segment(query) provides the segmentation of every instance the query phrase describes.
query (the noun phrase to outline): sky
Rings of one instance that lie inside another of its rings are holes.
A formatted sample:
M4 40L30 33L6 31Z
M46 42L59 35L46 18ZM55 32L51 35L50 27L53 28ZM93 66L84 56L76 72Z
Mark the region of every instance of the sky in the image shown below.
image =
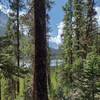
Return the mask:
M50 23L49 28L50 26L51 30L49 33L50 37L51 36L49 40L49 43L50 47L57 48L58 48L58 45L61 44L61 37L60 37L62 33L63 28L63 24L62 21L64 16L63 7L67 1L68 0L54 0L55 2L52 6L52 8L50 12L49 13L50 19Z
M62 8L65 4L67 1L68 0L53 0L55 1L55 5L54 3L53 7L49 13L50 17L50 24L51 32L49 32L49 33L51 37L49 40L51 44L49 45L54 47L57 48L58 48L59 44L61 44L61 35L63 31L63 29L64 23L63 25L64 12ZM95 0L95 8L97 12L96 18L97 17L99 24L100 22L100 0Z
M55 35L53 36L57 35L57 30L58 32L57 28L58 24L63 20L64 13L62 8L65 4L67 0L54 0L55 2L52 6L52 8L50 12L49 11L50 19L50 25L51 23L50 27L53 28L50 30L54 32L53 33L52 35Z

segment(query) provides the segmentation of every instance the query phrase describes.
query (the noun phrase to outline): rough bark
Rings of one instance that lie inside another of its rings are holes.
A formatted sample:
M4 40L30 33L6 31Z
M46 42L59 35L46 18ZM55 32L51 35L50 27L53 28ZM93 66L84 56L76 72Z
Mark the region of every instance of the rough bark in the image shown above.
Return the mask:
M46 13L45 4L45 0L34 0L34 11L35 27L35 66L33 63L34 67L33 84L33 100L48 100L47 87L47 78L46 71L47 67L46 69L47 65L46 67L47 63L47 55L46 40Z

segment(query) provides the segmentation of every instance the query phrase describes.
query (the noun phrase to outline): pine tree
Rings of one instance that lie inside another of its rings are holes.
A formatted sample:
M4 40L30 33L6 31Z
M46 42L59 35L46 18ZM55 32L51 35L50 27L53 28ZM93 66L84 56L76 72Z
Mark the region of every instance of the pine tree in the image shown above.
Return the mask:
M33 79L33 100L48 100L47 85L47 76L46 74L47 60L46 56L47 57L46 36L46 11L45 4L46 4L45 0L34 0L34 16L35 22L34 20L35 28L35 62L32 63L35 63L35 66L32 67L34 67L33 70L34 71L33 74L34 74Z
M98 68L98 60L96 60L97 68L93 63L94 67L91 65L86 65L88 64L87 61L89 61L95 63L92 59L90 60L87 58L91 56L89 55L96 57L95 59L99 59L96 54L97 49L93 49L93 48L97 48L99 47L95 45L99 43L96 40L97 35L98 33L97 26L97 22L95 18L95 15L96 13L93 7L94 7L94 1L90 0L85 2L82 0L73 0L73 2L71 6L70 5L71 1L68 2L64 9L65 13L64 26L64 36L62 48L63 51L62 55L64 59L64 67L59 75L63 78L59 79L60 80L65 80L62 82L68 86L65 87L69 88L68 94L70 99L74 100L75 98L77 99L79 98L83 100L86 99L91 100L89 99L94 100L96 95L97 86L96 85L98 82L98 74L96 74L96 72ZM75 94L75 90L78 94L79 95L75 97L73 94ZM71 7L72 11L71 13L70 7ZM72 28L71 26L72 24ZM93 53L94 51L95 53ZM71 15L72 14L74 15ZM71 85L68 85L69 84Z
M63 91L61 92L68 93L67 95L69 95L69 92L72 90L73 86L72 87L73 82L72 75L73 59L74 59L73 52L73 19L72 21L73 17L73 2L72 0L68 0L68 1L64 7L64 9L63 7L65 13L64 20L64 27L63 34L62 39L63 37L63 43L61 47L61 51L62 57L64 64L62 68L61 69L61 73L60 71L59 76L61 76L61 85L63 84L64 87L62 87L63 89ZM67 97L65 94L65 98Z

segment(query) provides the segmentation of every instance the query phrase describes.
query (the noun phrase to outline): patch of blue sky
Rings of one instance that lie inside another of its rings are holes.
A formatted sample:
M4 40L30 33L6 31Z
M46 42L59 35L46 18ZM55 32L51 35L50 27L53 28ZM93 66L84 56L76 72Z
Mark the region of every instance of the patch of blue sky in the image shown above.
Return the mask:
M58 25L63 19L64 14L62 6L63 7L64 6L67 1L68 0L53 0L55 1L54 5L51 6L53 6L50 12L49 13L50 17L50 21L51 33L52 36L56 36L58 32L57 25L58 27Z
M100 0L94 0L95 4L95 6L100 6Z

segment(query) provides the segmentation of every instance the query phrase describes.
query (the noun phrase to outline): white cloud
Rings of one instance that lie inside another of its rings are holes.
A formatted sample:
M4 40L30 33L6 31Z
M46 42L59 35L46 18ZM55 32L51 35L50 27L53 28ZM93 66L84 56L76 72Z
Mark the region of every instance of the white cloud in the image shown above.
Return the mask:
M58 32L57 36L53 36L55 37L51 36L49 39L49 42L56 43L58 45L62 43L61 38L62 33L63 35L63 31L64 23L62 22L61 21L57 27L58 28Z
M7 12L9 9L5 7L5 6L0 3L0 9L3 13L7 14Z
M99 26L100 24L100 7L95 7L95 9L97 13L96 17L98 21Z
M8 13L14 13L14 11L13 11L8 7L5 6L0 3L0 10L4 13L8 15L10 14ZM20 11L19 15L22 15L26 14L26 11Z
M2 5L0 5L0 11L2 9Z

